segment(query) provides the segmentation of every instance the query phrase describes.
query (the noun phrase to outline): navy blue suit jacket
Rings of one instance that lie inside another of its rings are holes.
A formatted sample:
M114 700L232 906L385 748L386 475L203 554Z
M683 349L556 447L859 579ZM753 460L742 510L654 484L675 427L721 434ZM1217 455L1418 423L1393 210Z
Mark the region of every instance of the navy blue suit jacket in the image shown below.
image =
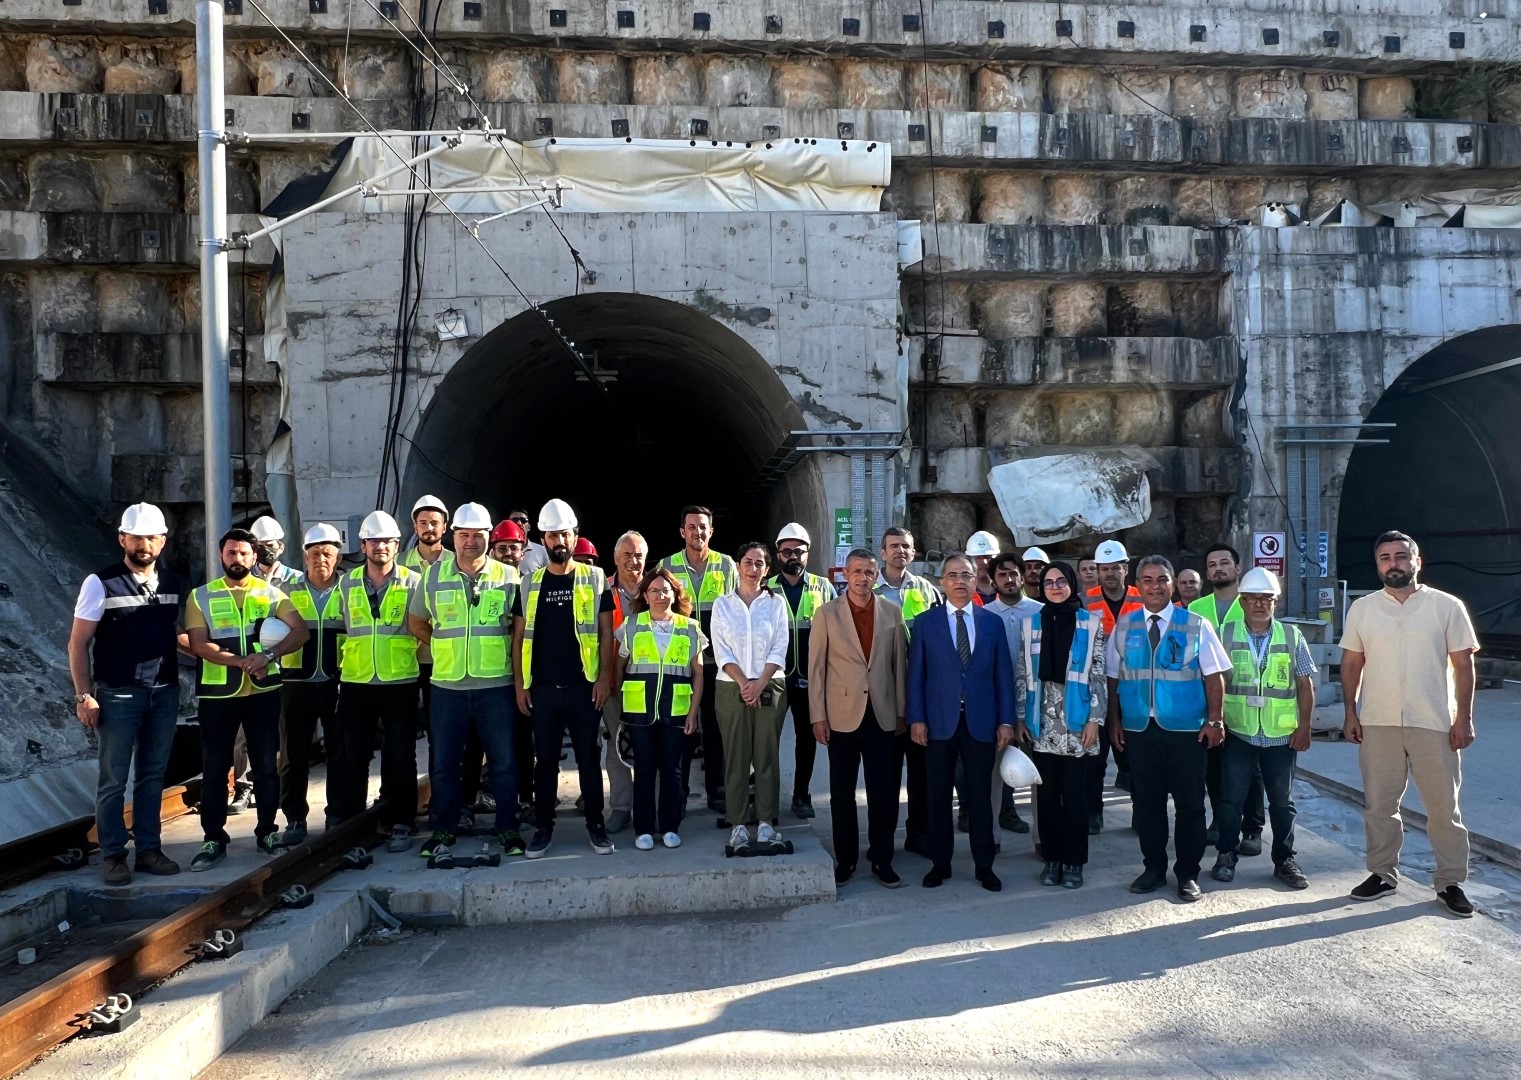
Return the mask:
M963 699L969 733L979 741L994 742L998 725L1014 725L1016 716L1013 667L1004 620L974 604L967 609L974 621L975 642L970 664L963 673L945 606L936 606L916 616L910 632L905 714L908 724L923 723L928 726L930 739L950 739L956 732Z

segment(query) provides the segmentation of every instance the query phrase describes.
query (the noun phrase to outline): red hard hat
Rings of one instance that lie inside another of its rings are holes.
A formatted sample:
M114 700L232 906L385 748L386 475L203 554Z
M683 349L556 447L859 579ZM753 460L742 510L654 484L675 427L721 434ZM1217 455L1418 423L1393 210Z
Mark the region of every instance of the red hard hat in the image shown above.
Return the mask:
M497 524L490 534L490 540L492 544L504 541L526 542L526 538L520 526L509 519Z
M579 537L574 548L573 554L578 556L582 555L594 558L598 557L598 553L594 545L586 537Z

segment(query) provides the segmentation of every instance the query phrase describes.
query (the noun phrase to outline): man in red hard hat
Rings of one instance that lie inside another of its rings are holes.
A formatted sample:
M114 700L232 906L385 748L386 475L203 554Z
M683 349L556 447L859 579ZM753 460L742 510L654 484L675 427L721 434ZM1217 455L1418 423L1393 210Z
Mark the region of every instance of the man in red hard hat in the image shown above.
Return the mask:
M519 569L526 547L526 537L521 527L511 519L504 519L495 526L490 535L490 555L494 560Z
M585 537L579 537L576 542L572 557L574 561L589 565L596 565L598 553L594 545Z

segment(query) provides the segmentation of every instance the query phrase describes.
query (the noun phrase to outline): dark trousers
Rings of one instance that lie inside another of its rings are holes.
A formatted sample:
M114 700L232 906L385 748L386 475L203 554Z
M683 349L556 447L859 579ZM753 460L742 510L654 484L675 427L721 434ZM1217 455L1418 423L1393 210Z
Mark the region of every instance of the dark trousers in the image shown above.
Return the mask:
M1092 757L1075 757L1051 753L1033 752L1031 756L1041 776L1041 782L1035 789L1038 828L1043 858L1047 861L1076 866L1086 866L1089 845L1088 816L1090 811L1089 790Z
M787 696L795 737L795 753L794 798L809 796L812 776L814 770L818 745L813 733L808 688L794 686L788 683Z
M895 775L905 775L906 798L905 831L907 840L927 838L929 830L926 779L926 750L906 735L897 737L898 750L901 762L895 769Z
M461 802L462 810L472 810L478 799L482 781L482 775L485 764L485 751L476 727L472 725L467 729L461 759ZM513 743L516 748L516 725L513 725ZM508 688L509 697L515 696L512 688ZM511 712L516 714L515 703Z
M986 783L973 785L962 805L969 819L969 839L975 867L979 870L991 869L995 852L990 788L996 744L975 739L969 734L964 715L959 718L956 732L948 739L930 739L924 750L928 820L928 847L933 865L948 868L953 853L954 835L952 796L956 763L961 762L967 776L988 778Z
M307 800L313 739L319 727L322 733L327 767L327 815L332 816L336 792L341 785L342 767L342 740L337 723L338 681L328 680L320 682L285 682L281 687L280 748L280 807L288 825L306 821L310 809Z
M431 678L433 666L430 662L420 662L417 689L420 700L415 721L418 733L427 734L429 738L428 745L429 771L431 775L433 765L434 743L431 734L430 718L431 714L430 704L431 700Z
M96 799L96 818L100 846L105 857L125 857L128 834L125 818L125 794L128 775L136 763L133 803L132 839L138 855L161 848L162 793L176 730L179 693L177 685L113 688L102 685L95 691L100 710L97 730L99 771ZM225 776L218 786L225 791Z
M898 819L898 748L896 734L881 729L869 704L860 726L851 732L830 730L827 750L832 828L836 862L840 867L856 867L859 851L859 833L856 791L858 774L864 769L867 808L868 836L867 860L874 866L891 866Z
M1196 880L1205 849L1205 768L1206 748L1197 731L1170 731L1160 728L1153 719L1143 731L1125 731L1125 740L1132 778L1135 820L1145 867L1156 873L1166 873L1168 840L1167 801L1170 795L1175 806L1175 855L1174 872L1178 880Z
M559 749L568 730L577 765L586 822L589 829L603 826L605 802L598 740L602 714L592 705L592 684L584 682L570 687L546 688L535 686L531 689L532 719L539 754L535 771L535 817L538 828L553 828L558 795Z
M636 835L652 835L678 832L685 798L681 771L687 748L687 740L681 725L660 722L651 724L625 724L633 750L632 815Z
M234 743L241 728L245 736L257 813L254 834L259 838L277 832L276 813L279 807L280 784L277 764L280 736L280 695L272 691L240 698L200 699L199 712L203 757L203 777L200 810L204 839L228 844L231 840L225 828L228 800L225 778L232 763Z
M534 724L517 712L515 700L513 701L514 714L517 718L515 741L515 752L519 782L519 794L520 804L534 805L536 786L536 742ZM558 748L554 749L554 758L558 763Z
M718 726L716 707L717 665L704 663L704 686L700 706L700 732L687 738L687 745L683 763L684 790L690 791L690 769L694 751L700 739L703 752L704 788L709 801L717 800L724 785L725 773L725 762L720 730Z
M1292 787L1297 761L1297 752L1287 745L1272 747L1258 747L1229 733L1222 747L1222 796L1217 819L1220 829L1217 851L1223 853L1238 851L1243 822L1243 800L1248 806L1253 788L1265 789L1268 813L1272 826L1271 856L1275 866L1294 856L1294 830L1296 810L1292 797Z
M436 752L432 755L430 810L430 827L434 833L452 834L459 823L463 809L461 764L468 733L474 732L483 744L491 771L491 789L498 806L495 827L498 833L518 830L517 774L514 753L515 709L508 703L514 688L454 689L445 684L433 688L430 705L430 729ZM479 764L475 773L479 785Z
M1082 759L1087 768L1086 796L1089 806L1095 811L1102 808L1108 760L1112 747L1106 725L1100 725L1100 750L1097 755ZM1044 840L1042 844L1044 851Z
M1240 818L1238 827L1246 833L1261 834L1266 823L1266 798L1263 778L1255 769L1254 762L1254 770L1250 778L1244 800L1238 808ZM1222 804L1224 788L1223 775L1225 744L1207 751L1206 784L1212 822L1218 826L1221 822Z
M370 763L374 755L377 729L381 736L381 825L388 830L397 825L413 828L418 811L416 757L418 690L415 681L385 684L341 683L337 720L342 739L342 780L335 819L342 822L362 812L365 806Z

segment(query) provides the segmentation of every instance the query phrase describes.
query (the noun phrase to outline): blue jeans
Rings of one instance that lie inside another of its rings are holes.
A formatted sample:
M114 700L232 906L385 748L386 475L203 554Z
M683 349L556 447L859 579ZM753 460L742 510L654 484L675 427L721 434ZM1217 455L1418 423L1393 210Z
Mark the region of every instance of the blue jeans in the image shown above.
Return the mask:
M133 790L133 836L137 853L161 849L161 806L165 772L169 761L177 723L178 685L98 689L96 696L100 706L98 737L99 776L96 801L96 816L100 846L105 857L125 857L128 835L124 817L125 789L129 772L136 758L135 784Z
M1217 851L1222 854L1237 852L1239 847L1244 807L1259 770L1268 805L1268 816L1272 829L1271 856L1275 866L1294 855L1294 830L1296 811L1292 798L1297 752L1287 745L1272 747L1257 747L1229 733L1221 749L1222 794L1220 812L1220 829Z
M434 832L453 834L462 816L462 760L467 734L473 728L478 735L486 755L492 793L497 803L496 831L501 832L519 829L515 741L516 713L512 686L490 689L451 689L447 683L434 683L430 692L429 723L431 745L430 764L430 827Z

